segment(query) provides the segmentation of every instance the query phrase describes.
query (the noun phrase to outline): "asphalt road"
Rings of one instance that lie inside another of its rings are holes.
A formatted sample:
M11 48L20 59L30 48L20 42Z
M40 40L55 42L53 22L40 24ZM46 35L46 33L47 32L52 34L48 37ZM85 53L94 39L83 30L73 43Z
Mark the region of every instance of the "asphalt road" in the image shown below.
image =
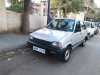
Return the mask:
M89 41L88 40L85 47L80 47L80 46L73 50L72 53L70 60L66 63L64 63L56 59L49 56L44 55L40 53L27 49L21 51L21 50L15 52L11 52L4 55L0 55L0 75L100 75L100 34L99 34L92 37L91 37Z

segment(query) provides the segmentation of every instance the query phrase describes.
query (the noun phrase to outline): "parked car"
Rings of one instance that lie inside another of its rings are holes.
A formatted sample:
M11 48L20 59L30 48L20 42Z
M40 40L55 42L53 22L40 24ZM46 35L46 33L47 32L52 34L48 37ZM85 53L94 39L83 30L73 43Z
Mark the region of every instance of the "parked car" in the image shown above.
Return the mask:
M92 23L94 24L95 29L95 33L96 35L99 31L99 23L97 22Z
M30 34L28 42L27 42L29 47L36 51L37 51L44 54L56 56L56 57L61 59L66 62L69 60L71 53L72 49L73 49L79 45L84 46L86 41L87 33L87 31L83 23L84 22L76 21L78 20L68 19L56 19L50 23L44 28L34 32Z
M88 33L88 40L90 36L94 36L95 30L95 28L93 22L85 21L84 24L86 25Z
M96 22L98 23L98 27L100 30L100 22Z

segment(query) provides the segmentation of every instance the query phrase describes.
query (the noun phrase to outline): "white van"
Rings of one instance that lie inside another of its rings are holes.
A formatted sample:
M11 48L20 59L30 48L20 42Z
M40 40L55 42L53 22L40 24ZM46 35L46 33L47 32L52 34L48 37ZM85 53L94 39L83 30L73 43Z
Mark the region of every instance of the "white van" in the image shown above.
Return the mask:
M73 49L79 45L84 46L86 41L87 33L87 31L85 25L83 24L84 23L77 20L69 19L56 19L50 23L44 28L34 32L30 34L30 36L28 42L27 42L29 47L36 51L37 51L44 54L51 55L55 56L62 59L63 61L67 62L70 56L72 49Z

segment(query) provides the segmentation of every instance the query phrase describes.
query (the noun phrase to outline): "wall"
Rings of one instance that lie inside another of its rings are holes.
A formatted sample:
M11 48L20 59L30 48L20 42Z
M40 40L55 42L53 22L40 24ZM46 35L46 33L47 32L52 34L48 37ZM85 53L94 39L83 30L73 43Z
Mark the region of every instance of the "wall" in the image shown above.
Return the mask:
M7 18L7 25L8 31L17 32L19 32L21 28L22 22L22 14L14 12L6 12ZM47 24L47 17L45 16L31 15L30 16L29 20L30 22L30 30L31 32L42 28Z
M7 23L8 31L17 32L19 32L22 24L22 14L20 13L12 12L8 11L6 12L7 18Z
M30 30L31 32L36 30L39 29L40 29L46 26L47 22L47 16L42 16L34 15L30 15Z
M0 32L7 31L7 26L6 13L5 0L0 0Z
M11 12L6 12L7 18L7 28L8 30L6 31L15 32L19 32L21 28L22 22L22 14L21 13ZM30 30L31 32L42 28L45 26L46 26L47 22L47 17L45 16L31 15L30 16L29 20L30 22Z
M12 32L16 32L20 31L20 30L22 23L22 14L20 13L13 12L9 11L6 11L5 2L5 0L0 0L0 32L4 32L7 31L5 32L11 31ZM30 22L30 31L34 31L44 27L47 23L47 17L45 16L31 15L30 16L30 20L29 18Z

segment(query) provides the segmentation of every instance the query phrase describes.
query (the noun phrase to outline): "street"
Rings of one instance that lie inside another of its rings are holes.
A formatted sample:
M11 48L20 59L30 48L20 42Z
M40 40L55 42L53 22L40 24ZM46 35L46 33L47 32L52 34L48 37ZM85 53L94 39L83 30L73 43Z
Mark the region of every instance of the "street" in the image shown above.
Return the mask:
M89 38L91 39L87 41L85 47L80 47L79 45L76 49L75 48L72 52L70 59L67 63L65 63L52 57L48 56L42 54L29 49L21 50L14 52L16 53L12 52L8 53L4 55L0 55L0 75L100 75L100 32L98 35L94 35L96 36Z

